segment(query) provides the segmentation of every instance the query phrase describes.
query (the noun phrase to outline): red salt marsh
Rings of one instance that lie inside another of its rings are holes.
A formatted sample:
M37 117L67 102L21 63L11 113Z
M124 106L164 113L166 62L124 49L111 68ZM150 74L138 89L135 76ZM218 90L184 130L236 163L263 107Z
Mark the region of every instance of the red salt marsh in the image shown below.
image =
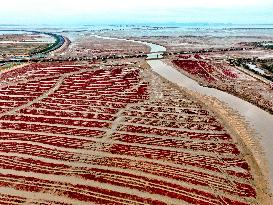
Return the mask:
M78 65L70 63L31 64L18 70L13 70L0 76L7 83L0 87L1 102L0 125L0 200L7 204L29 201L45 203L70 203L86 204L90 203L105 204L256 204L262 196L257 180L257 172L253 167L251 159L245 157L245 151L238 139L213 112L185 91L177 89L157 76L149 70L126 64L120 66L108 64L99 67L91 65ZM11 197L5 193L12 190ZM22 73L28 73L23 80ZM49 195L51 199L44 199ZM204 68L207 64L201 64Z

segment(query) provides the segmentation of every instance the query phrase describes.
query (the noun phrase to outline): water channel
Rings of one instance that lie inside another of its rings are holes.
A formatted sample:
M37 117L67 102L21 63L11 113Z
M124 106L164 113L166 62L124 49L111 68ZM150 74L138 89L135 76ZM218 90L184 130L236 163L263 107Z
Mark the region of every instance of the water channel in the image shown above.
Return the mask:
M149 60L148 63L154 71L166 79L176 84L181 87L187 88L190 90L195 91L204 95L215 97L226 104L234 110L238 112L242 117L244 117L251 127L256 131L258 140L261 144L263 148L264 153L269 165L270 173L270 182L271 190L273 190L273 162L272 158L273 154L273 115L272 115L252 104L232 95L216 89L212 88L204 87L200 85L195 81L179 72L179 71L160 60Z
M257 67L256 65L252 64L250 64L250 63L245 65L249 66L249 69L253 70L263 75L265 74L265 71Z

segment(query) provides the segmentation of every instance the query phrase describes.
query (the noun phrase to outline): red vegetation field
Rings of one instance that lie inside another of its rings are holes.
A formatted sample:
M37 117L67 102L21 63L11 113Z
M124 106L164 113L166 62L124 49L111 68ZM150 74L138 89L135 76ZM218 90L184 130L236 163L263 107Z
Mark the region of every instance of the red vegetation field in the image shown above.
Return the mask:
M206 81L212 83L216 81L224 81L233 79L238 78L238 75L231 70L222 66L218 65L216 66L204 60L203 59L199 54L195 54L194 56L188 55L179 55L177 60L173 60L173 63L181 69L198 78Z
M219 55L214 56L213 54L204 54L204 56L197 54L193 55L183 54L176 56L177 57L171 61L179 71L187 75L203 85L215 88L231 94L251 103L261 108L270 113L273 113L273 100L272 89L269 82L262 77L256 75L250 71L241 67L229 65L231 64L228 61L223 59L219 60Z
M0 204L88 204L92 203L103 204L203 204L211 205L226 204L235 205L252 204L256 202L256 191L250 166L242 156L241 151L234 139L212 113L189 96L168 87L164 87L162 82L156 81L156 85L149 82L147 75L154 76L148 71L126 65L97 67L55 63L53 64L32 64L0 75L0 79L5 82L0 87ZM208 74L214 69L204 62L180 60L176 63L210 81L216 80ZM199 74L200 69L205 72Z

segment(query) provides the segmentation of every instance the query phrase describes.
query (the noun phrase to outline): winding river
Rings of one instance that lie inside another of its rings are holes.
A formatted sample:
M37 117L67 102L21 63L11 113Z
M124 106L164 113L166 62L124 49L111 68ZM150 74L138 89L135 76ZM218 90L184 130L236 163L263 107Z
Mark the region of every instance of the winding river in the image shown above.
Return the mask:
M239 98L225 92L212 88L204 87L200 85L195 81L179 72L173 67L167 64L160 60L163 56L162 54L166 51L165 47L151 43L139 41L106 37L94 35L94 36L99 38L108 39L123 40L132 42L145 44L151 48L150 54L148 54L147 61L153 71L157 73L166 79L180 86L199 93L205 95L215 97L219 100L226 104L241 115L255 131L257 134L256 136L262 147L269 166L269 174L270 180L269 182L271 190L273 190L273 158L272 160L273 152L273 115L272 115L252 104Z
M151 66L152 70L159 74L163 77L179 86L187 88L190 90L195 91L204 95L215 97L226 104L241 115L256 132L257 133L256 137L258 138L257 140L261 143L265 156L268 161L270 172L270 182L271 190L273 190L273 162L272 158L273 154L273 115L272 115L252 104L232 95L222 91L212 88L204 87L200 86L197 82L186 76L181 73L174 68L166 64L160 60L151 60L146 62Z
M98 38L109 40L116 40L132 42L137 43L143 44L149 47L150 47L151 50L146 59L148 60L151 59L158 59L163 58L163 54L166 50L166 48L160 45L159 45L152 43L141 41L125 39L116 38L112 37L109 37L101 36L93 34L92 36Z

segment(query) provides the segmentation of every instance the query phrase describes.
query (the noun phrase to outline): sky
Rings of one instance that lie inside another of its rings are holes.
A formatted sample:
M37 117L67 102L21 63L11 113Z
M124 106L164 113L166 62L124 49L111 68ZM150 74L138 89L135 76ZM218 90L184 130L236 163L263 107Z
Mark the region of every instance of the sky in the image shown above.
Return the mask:
M36 25L40 24L51 25L63 25L109 24L124 23L128 24L139 23L167 23L172 22L179 23L202 22L214 23L255 24L273 24L273 0L163 0L97 0L1 0L0 5L0 24L13 24Z

